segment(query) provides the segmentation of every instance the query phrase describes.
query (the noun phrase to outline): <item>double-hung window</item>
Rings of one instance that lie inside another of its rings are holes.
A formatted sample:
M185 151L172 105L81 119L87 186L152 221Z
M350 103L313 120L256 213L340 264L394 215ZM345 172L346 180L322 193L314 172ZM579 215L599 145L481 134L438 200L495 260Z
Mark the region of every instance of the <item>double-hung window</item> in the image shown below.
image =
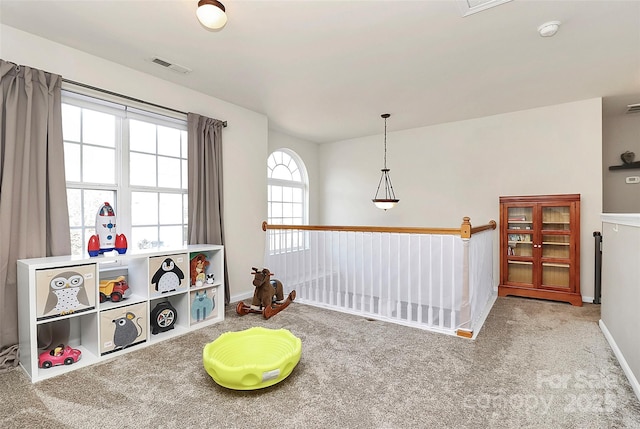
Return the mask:
M99 209L106 201L113 207L116 215L116 233L125 234L130 250L164 246L183 246L187 239L187 134L186 119L175 118L134 108L126 105L64 91L62 108L65 167L72 247L72 254L85 254L90 236L95 234L96 216Z
M303 162L294 152L287 149L281 149L271 153L267 161L268 195L268 223L276 225L303 225L308 224L307 208L308 202L307 198L308 188L307 176ZM271 253L280 253L299 250L304 247L304 234L300 232L294 232L283 230L276 230L270 237L269 245Z

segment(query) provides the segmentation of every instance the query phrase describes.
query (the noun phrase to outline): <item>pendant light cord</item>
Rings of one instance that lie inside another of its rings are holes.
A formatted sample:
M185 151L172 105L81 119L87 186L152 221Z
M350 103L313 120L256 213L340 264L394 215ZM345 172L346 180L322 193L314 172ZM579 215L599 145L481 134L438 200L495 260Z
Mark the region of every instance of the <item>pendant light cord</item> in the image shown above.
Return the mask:
M384 169L387 169L386 163L387 161L387 118L383 118L385 119L384 139Z

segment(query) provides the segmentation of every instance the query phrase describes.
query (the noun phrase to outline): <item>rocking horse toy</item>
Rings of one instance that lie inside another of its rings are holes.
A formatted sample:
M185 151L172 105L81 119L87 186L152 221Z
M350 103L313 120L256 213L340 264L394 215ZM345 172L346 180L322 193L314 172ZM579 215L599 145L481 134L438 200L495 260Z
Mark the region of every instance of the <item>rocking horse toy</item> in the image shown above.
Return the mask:
M261 313L266 320L284 309L295 299L296 295L295 290L291 291L285 300L284 295L282 282L275 279L271 280L272 273L266 268L260 270L254 267L252 273L254 276L253 284L255 287L253 298L250 306L241 301L237 304L236 311L240 316L252 313Z

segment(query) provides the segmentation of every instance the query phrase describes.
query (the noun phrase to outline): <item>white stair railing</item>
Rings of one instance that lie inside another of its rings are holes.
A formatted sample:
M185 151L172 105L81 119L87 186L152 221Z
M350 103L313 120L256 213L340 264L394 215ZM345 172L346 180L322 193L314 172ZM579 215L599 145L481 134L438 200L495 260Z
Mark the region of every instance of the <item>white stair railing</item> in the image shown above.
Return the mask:
M471 336L475 326L493 293L492 264L493 230L496 222L472 229L466 217L460 229L449 229L350 227L286 226L262 224L268 236L266 241L265 264L283 284L287 293L295 289L298 302L406 325L452 334Z

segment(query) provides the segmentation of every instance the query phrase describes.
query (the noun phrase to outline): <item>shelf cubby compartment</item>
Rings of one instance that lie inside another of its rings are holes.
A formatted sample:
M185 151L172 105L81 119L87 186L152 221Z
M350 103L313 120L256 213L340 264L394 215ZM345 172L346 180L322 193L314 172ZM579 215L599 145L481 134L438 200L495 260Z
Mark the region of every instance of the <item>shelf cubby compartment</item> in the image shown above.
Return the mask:
M149 303L149 317L150 341L154 341L163 340L172 337L181 335L187 332L189 327L189 309L188 294L186 292L152 299Z
M143 302L147 302L147 292L146 275L143 282L139 280L131 281L131 276L129 275L128 266L118 263L118 265L101 264L99 266L99 301L102 301L102 293L106 296L104 302L99 302L99 310L102 311ZM123 278L128 288L124 291L117 280ZM118 293L117 300L111 299L114 292Z
M39 346L37 350L37 355L30 359L31 367L29 372L26 365L22 365L34 381L39 381L60 375L69 371L95 364L99 360L97 339L95 335L97 327L97 314L94 310L87 313L80 313L52 320L46 320L37 323L36 329ZM39 368L39 354L50 350L62 344L67 345L82 352L78 361L69 365L56 365L49 368Z
M220 277L221 272L216 272L218 268L223 266L221 252L214 250L210 250L206 251L192 252L189 254L190 284L190 288L208 287L206 286L220 285L222 280Z
M207 322L217 321L221 305L223 308L224 302L221 303L218 294L218 286L194 288L189 292L189 315L190 325L192 326L208 324Z

